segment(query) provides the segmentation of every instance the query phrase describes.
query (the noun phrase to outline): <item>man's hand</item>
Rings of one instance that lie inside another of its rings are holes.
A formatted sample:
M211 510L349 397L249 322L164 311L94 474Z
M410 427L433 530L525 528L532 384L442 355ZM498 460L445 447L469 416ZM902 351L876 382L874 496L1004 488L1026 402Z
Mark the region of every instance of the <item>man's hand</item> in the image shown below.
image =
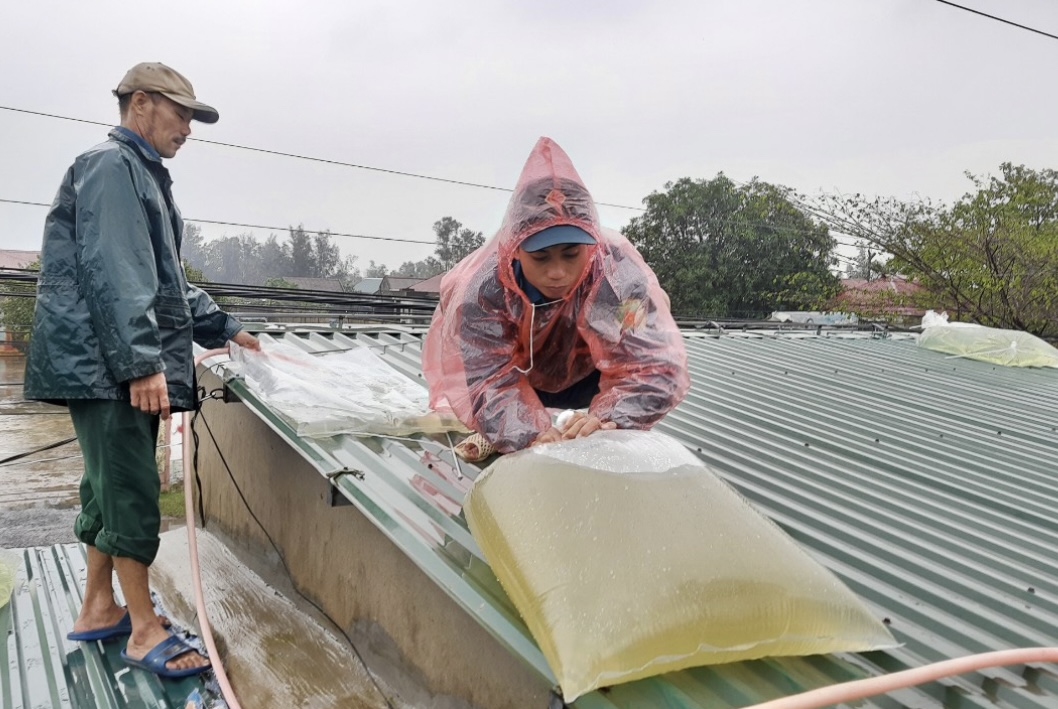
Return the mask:
M574 439L580 437L585 437L599 430L615 430L617 427L616 423L609 421L603 421L593 414L577 412L566 424L562 433L562 438L566 440Z
M538 435L538 436L530 445L530 447L546 443L552 443L562 440L562 432L553 427L548 430Z
M231 342L233 342L241 347L259 352L261 348L260 342L257 338L245 330L241 330L232 337Z
M133 407L151 415L160 415L162 420L167 420L170 415L170 404L167 392L167 385L164 372L159 372L131 380L129 384L131 403Z

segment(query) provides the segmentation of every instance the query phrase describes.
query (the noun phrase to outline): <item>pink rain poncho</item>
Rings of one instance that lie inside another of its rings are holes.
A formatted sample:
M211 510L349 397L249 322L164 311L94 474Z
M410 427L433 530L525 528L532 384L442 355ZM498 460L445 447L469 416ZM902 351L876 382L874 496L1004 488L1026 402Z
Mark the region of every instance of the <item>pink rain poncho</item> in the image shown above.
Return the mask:
M498 233L458 264L442 280L440 301L424 344L423 365L433 409L454 412L464 424L482 434L502 452L524 449L553 425L551 417L534 390L560 392L597 370L601 373L599 391L590 404L590 413L623 429L648 429L683 399L689 385L684 343L669 311L669 301L650 268L627 239L615 231L601 228L594 202L565 152L549 138L540 138L526 162ZM517 284L512 263L524 238L554 225L575 225L597 239L578 284L563 299L534 306Z

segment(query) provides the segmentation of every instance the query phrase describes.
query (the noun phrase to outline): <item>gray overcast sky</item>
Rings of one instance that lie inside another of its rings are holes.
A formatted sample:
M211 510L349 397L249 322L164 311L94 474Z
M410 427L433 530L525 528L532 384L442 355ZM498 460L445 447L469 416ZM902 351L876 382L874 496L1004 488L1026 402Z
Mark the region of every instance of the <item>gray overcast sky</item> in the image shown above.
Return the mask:
M109 93L129 67L140 61L163 61L189 77L200 99L220 109L221 121L213 126L193 124L193 137L510 188L537 137L549 135L567 150L597 201L639 206L646 195L681 177L712 178L721 170L738 181L758 177L814 194L821 190L954 200L971 187L962 172L995 173L1003 160L1038 168L1058 167L1058 92L1054 91L1058 41L927 0L626 0L267 2L259 0L189 0L173 3L36 0L5 3L0 24L0 106L116 123L116 101ZM491 236L506 206L508 194L191 142L170 162L177 202L188 217L432 241L432 223L447 214ZM0 198L49 203L73 156L105 138L106 128L0 110ZM1058 35L1057 0L960 0L962 4ZM0 203L0 247L38 249L46 209ZM432 254L433 246L335 237L345 253L394 267ZM619 229L635 211L601 208L604 223ZM246 228L206 226L206 237L247 233Z

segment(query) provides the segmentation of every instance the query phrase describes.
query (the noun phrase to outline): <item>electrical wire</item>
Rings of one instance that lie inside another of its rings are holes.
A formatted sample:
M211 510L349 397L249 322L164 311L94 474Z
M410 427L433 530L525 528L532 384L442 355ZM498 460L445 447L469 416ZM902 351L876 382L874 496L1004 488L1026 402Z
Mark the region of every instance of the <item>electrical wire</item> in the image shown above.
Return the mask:
M511 193L514 189L472 182L433 176L410 172L371 166L274 150L198 138L189 138L188 140L202 143L303 160L375 172L462 186ZM0 106L0 110L4 110L19 113L113 128L113 124L6 106ZM639 207L596 201L595 205L644 212L644 207Z
M800 235L810 231L812 227L802 228L756 220L745 220L733 218L719 224L722 229L731 225L760 227L774 232ZM436 245L436 241L431 241L340 232L334 232L326 230L304 229L306 233L349 238L428 245ZM184 222L198 223L282 232L292 228L278 226L219 220L204 219L185 217ZM0 198L0 203L4 203L40 207L51 207L49 203ZM829 235L839 245L853 247L855 243L842 241L833 235Z
M1021 24L1002 18L946 0L935 0L936 2L969 12L990 19L1022 29L1054 39L1058 39L1058 36L1026 25Z
M201 142L268 154L348 167L485 189L509 192L514 190L501 187L362 165L351 163L229 143L191 138ZM319 230L308 230L308 232L338 237L400 243L435 245L432 241ZM752 220L729 219L719 226L724 228L732 224L760 227L773 232L802 235L806 232L805 228ZM281 232L291 228L242 222L209 219L185 218L188 222ZM111 124L0 105L0 109L26 114L103 126ZM0 198L0 203L4 203L43 207L52 206L47 203ZM645 208L596 201L598 205L646 212ZM859 244L840 240L835 234L829 234L836 246L855 247ZM745 187L748 183L731 180L737 185ZM794 201L795 205L804 208L805 206Z
M344 237L371 240L430 245L436 245L436 241L430 241L393 237L386 237L380 236L308 229L303 232L311 234L319 234L338 237ZM250 223L184 217L185 222L219 225L283 232L293 228L289 226L283 227L271 225L250 224ZM52 204L32 201L0 198L0 203L4 203L49 208Z
M36 448L32 450L9 456L0 460L0 465L5 465L37 453L63 446L76 441L78 437L74 436Z

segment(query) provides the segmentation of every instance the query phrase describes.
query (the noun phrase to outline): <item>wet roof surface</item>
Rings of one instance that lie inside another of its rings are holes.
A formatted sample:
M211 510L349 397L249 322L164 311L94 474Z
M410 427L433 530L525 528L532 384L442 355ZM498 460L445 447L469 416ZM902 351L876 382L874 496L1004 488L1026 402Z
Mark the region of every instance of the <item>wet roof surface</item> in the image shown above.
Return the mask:
M1058 370L1006 369L919 349L912 339L746 334L704 336L688 333L692 389L686 400L657 427L682 441L851 587L888 625L903 646L892 651L802 658L777 658L686 670L592 693L576 701L575 707L737 707L845 680L882 674L972 653L1020 647L1058 645L1058 482ZM469 534L459 509L478 468L454 459L443 436L415 442L341 436L316 443L298 439L237 381L234 385L252 407L322 471L444 589L498 639L550 681L550 671ZM1058 677L1053 666L1000 668L940 681L862 702L863 707L1058 707ZM420 332L288 333L279 337L313 352L368 345L396 368L419 381Z
M920 350L912 340L754 335L697 336L688 334L692 387L690 395L658 428L680 440L850 586L883 619L903 646L889 652L771 659L691 669L591 693L573 704L579 709L627 707L738 707L845 680L876 675L978 652L1019 647L1058 645L1058 418L1058 370L1008 369ZM422 437L417 441L342 436L314 441L299 437L237 380L230 385L256 413L321 472L429 576L504 645L548 681L554 681L538 649L486 564L460 513L462 498L480 470L453 457L446 436ZM48 592L46 604L24 592L0 612L0 627L8 630L2 706L39 706L12 702L12 682L50 688L58 674L121 689L125 684L91 668L105 667L107 653L90 653L84 660L64 637L72 618L68 590ZM870 709L999 707L1052 709L1058 705L1058 673L1052 664L988 670L900 691L856 704ZM272 335L314 352L368 345L398 370L419 381L421 331L376 329L340 333L296 331ZM34 636L51 668L20 669L13 647ZM31 553L34 578L79 579L75 566L50 571L47 550Z
M109 642L77 642L66 639L80 610L86 573L85 547L77 543L19 550L21 562L12 599L0 609L0 677L0 706L4 709L36 709L41 708L100 709L109 707L133 709L184 709L190 694L204 687L202 677L179 680L164 680L149 672L128 667L120 657L125 638Z

